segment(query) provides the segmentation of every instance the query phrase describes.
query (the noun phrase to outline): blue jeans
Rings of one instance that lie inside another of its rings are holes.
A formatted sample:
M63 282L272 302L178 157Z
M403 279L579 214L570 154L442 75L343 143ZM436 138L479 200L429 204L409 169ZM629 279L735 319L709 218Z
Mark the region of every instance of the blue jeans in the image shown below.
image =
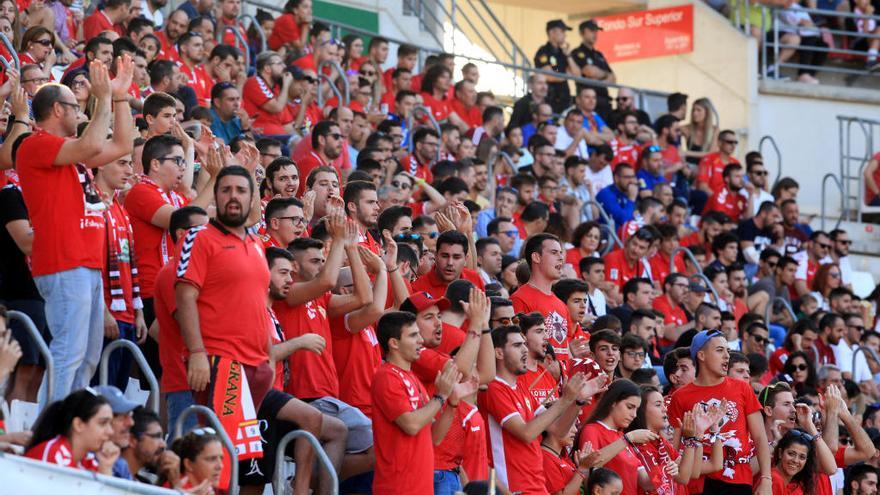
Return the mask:
M52 397L46 397L47 375L44 380L40 390L40 405L65 398L72 391L87 387L99 363L103 337L104 296L101 271L83 267L73 269L34 278L34 282L45 301L46 320L52 337L50 351L54 361L54 371L52 375L54 390Z
M195 404L192 393L189 389L184 391L170 392L165 395L168 421L168 426L166 432L172 438L176 433L175 429L177 420L186 408ZM198 415L190 415L184 423L183 428L184 433L198 426Z
M434 495L454 495L456 492L461 491L462 487L459 476L455 472L447 470L434 470Z
M126 349L116 349L110 356L108 362L108 385L112 385L116 387L124 393L127 387L131 370L132 364L134 360L130 352ZM129 323L116 320L119 330L119 339L123 339L136 343L136 330L134 325ZM102 348L102 354L107 345L115 340L104 338ZM97 374L92 381L92 385L99 385Z

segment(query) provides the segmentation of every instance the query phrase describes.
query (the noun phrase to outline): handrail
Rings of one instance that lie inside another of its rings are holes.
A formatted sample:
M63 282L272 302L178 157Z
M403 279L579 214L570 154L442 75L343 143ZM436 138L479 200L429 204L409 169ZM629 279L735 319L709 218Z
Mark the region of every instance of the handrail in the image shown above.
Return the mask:
M44 339L29 316L22 312L15 310L10 310L6 312L10 321L18 320L26 330L30 338L45 361L46 393L47 403L52 401L55 388L54 379L55 378L54 371L54 359L49 348Z
M822 231L826 231L825 227L826 211L826 187L827 179L833 179L841 194L841 206L840 204L841 211L835 228L839 227L845 208L845 197L844 188L839 178L832 173L830 172L823 175L822 184L821 204L820 211L820 223Z
M416 105L412 110L412 115L415 117L417 113L421 113L427 117L434 129L438 135L442 135L441 128L438 122L434 116L430 108L426 106L422 105ZM437 145L437 160L439 160L441 155L441 147ZM410 143L411 149L414 149L414 145L413 139L410 139Z
M684 246L677 246L672 252L670 256L670 273L676 273L675 266L675 259L680 253L684 253L688 259L696 269L700 269L700 263L688 247Z
M223 38L227 31L232 31L235 38L241 46L241 50L245 59L245 67L250 67L250 55L248 45L246 41L238 28L240 26L231 26L227 25L218 30L216 36L216 40L219 44L223 42Z
M603 229L609 233L609 238L602 241L605 245L601 253L602 257L608 253L617 245L621 248L624 247L619 243L621 242L614 232L612 228L606 224L598 224L601 232Z
M612 228L612 231L619 244L622 246L622 244L616 234L613 230L616 230L616 225L614 219L609 215L607 213L603 206L594 199L583 202L596 207L598 211L604 222Z
M260 52L266 51L267 47L267 39L264 31L262 27L258 21L254 16L247 14L241 14L238 18L239 21L247 20L251 20L251 26L254 27L257 33L260 38ZM243 23L240 24L243 26Z
M499 20L492 9L487 4L486 0L476 0L487 12L492 19L501 30L502 34L511 42L512 53L518 53L522 60L528 65L529 58L523 51L519 45L505 27L503 23Z
M338 477L333 465L323 448L313 434L303 430L295 430L286 434L279 442L276 449L276 462L272 482L273 491L275 495L281 495L285 493L284 487L282 485L284 454L288 444L292 441L299 438L305 438L311 445L317 454L318 460L327 470L330 476L330 486L332 495L338 495L339 489Z
M716 290L707 276L700 272L697 272L689 277L689 280L693 281L694 279L704 282L706 286L710 291L715 301L715 306L720 306L720 302L721 300Z
M853 380L855 378L856 360L857 357L860 352L863 353L867 352L871 355L875 362L880 363L880 355L870 347L859 345L856 349L853 354L851 371Z
M339 104L347 106L350 102L351 88L348 83L348 77L345 76L345 72L336 60L324 60L318 67L318 74L324 74L324 69L328 67L332 67L342 80L342 95L344 98L339 98ZM318 98L321 98L321 80L319 77L318 82ZM323 106L322 102L318 99L318 106Z
M99 381L100 385L107 385L109 382L109 359L113 352L118 348L125 348L131 353L142 374L147 381L150 389L150 399L151 409L158 414L160 413L160 387L155 375L152 371L142 352L134 342L120 338L106 345L101 356L99 370Z
M797 321L797 316L792 307L788 301L779 296L775 296L772 300L767 303L765 310L765 323L769 325L773 307L775 306L776 302L781 302L784 310L786 310L791 316L793 321Z
M15 49L14 45L4 33L0 33L0 39L5 47L12 57L15 64L15 68L20 71L21 65L20 60L17 52Z
M774 185L779 181L782 175L782 157L781 152L774 138L770 135L765 135L760 139L758 149L759 154L763 157L763 147L765 142L769 142L776 155L777 161L777 172L776 177L774 181Z
M323 93L320 88L321 84L320 85L321 81L326 80L328 84L330 89L338 99L340 105L342 105L343 95L333 82L327 74L319 73L317 77L318 82L317 93L317 104L319 107L323 107L325 102L323 100Z
M443 45L442 39L437 36L433 29L426 23L422 14L423 14L426 9L429 16L430 16L436 25L442 27L443 23L439 20L431 9L419 8L424 6L422 0L418 0L418 5L412 3L417 0L403 0L402 4L408 7L412 12L416 14L420 28L431 36L437 44L437 46L442 47Z
M201 414L209 421L219 437L224 447L228 452L230 457L231 472L229 490L226 492L230 495L238 495L239 491L238 476L238 457L234 445L214 412L207 407L200 405L191 405L185 409L178 417L175 426L174 435L174 439L183 436L184 421L192 414Z
M814 367L817 372L821 365L821 360L819 354L818 348L815 344L811 344L811 346L810 347L814 357Z

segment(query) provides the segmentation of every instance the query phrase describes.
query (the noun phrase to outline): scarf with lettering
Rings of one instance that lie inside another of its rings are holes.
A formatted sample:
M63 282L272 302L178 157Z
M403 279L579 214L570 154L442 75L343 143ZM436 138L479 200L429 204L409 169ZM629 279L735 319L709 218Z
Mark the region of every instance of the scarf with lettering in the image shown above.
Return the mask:
M114 312L122 312L126 310L123 288L121 284L121 276L119 256L120 241L117 229L117 220L109 207L103 211L107 235L107 275L110 295L111 299L110 310ZM140 293L139 280L135 255L133 233L132 227L126 218L122 218L129 251L129 267L132 283L132 306L135 310L144 308ZM118 205L118 195L114 195L113 202Z
M184 198L175 192L166 193L163 189L146 175L142 175L139 182L149 187L154 188L157 193L161 196L165 203L170 205L177 209L186 205ZM171 257L169 253L169 247L170 235L167 231L163 233L160 245L160 255L163 265L168 263Z

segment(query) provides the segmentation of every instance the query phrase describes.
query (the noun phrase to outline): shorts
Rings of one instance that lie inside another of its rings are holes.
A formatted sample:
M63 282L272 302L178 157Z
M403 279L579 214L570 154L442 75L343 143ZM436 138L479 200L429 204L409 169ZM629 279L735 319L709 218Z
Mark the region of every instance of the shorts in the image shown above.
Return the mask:
M239 462L239 484L245 486L259 486L272 482L277 461L276 452L278 444L286 434L299 428L296 423L276 419L279 411L294 397L275 389L270 389L263 400L257 414L261 431L263 446L263 458ZM294 442L290 442L286 451L292 457Z
M726 495L750 495L753 493L753 489L752 485L744 484L734 484L706 477L703 490L703 494L716 493Z
M371 420L358 409L332 397L322 397L308 402L314 407L324 414L341 420L346 426L348 430L346 453L353 454L365 452L373 446L373 439L372 424Z
M0 301L9 310L14 310L26 314L31 320L47 345L51 338L47 328L44 301L37 299L22 299L20 300ZM9 327L15 340L19 343L22 353L20 364L46 366L38 346L33 340L30 333L26 330L21 322L10 319Z

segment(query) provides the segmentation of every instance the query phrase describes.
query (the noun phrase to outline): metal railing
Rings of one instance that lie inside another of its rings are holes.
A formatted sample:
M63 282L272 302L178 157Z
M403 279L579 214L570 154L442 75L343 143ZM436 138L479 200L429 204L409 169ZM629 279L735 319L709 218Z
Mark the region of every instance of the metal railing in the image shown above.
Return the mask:
M45 370L46 392L47 402L52 400L55 388L54 379L54 359L47 344L30 317L26 314L15 310L8 310L7 314L9 321L19 321L27 332L29 337L45 361Z
M674 248L670 256L670 273L676 273L675 260L679 253L684 253L686 258L691 262L694 267L698 269L701 265L697 259L688 247L682 246Z
M109 361L113 352L118 349L123 348L131 353L143 377L147 380L150 390L150 404L153 411L158 414L160 413L160 388L157 380L141 350L134 342L120 338L106 345L102 353L99 368L99 385L107 385L109 382Z
M604 246L601 251L602 256L607 254L617 246L619 248L623 248L623 245L621 241L614 231L612 227L606 224L598 224L600 231L605 231L609 237L607 239L603 239Z
M230 457L231 471L229 490L226 492L230 495L238 495L239 491L238 476L239 469L237 453L235 449L234 445L214 412L207 407L200 405L191 405L184 410L178 417L175 425L174 434L175 439L184 435L184 423L187 418L194 414L200 414L208 420L220 439L223 446L227 451Z
M782 154L774 138L769 135L764 135L759 142L758 151L761 156L767 158L763 151L765 142L769 143L776 156L777 170L776 176L774 181L774 185L779 181L782 176Z
M793 321L797 321L797 316L792 307L789 301L786 300L779 296L777 296L767 303L765 310L765 321L768 325L774 309L777 302L781 303L782 309L789 313Z
M14 66L16 70L20 70L21 65L19 57L14 45L4 33L0 33L0 39L7 50L13 58Z
M822 231L826 231L825 227L826 213L826 185L828 179L832 179L840 192L840 212L838 216L838 220L835 228L838 227L845 213L845 195L844 188L839 178L830 172L825 174L822 180L822 188L820 214L820 223Z
M698 281L703 282L703 284L710 292L715 302L715 306L720 306L720 302L721 300L716 290L707 276L702 273L698 272L690 276L689 279L691 281Z
M323 93L321 89L321 80L327 80L331 87L331 89L337 96L340 105L348 106L350 102L350 85L346 75L339 63L334 60L324 60L317 68L318 79L317 94L317 103L319 107L323 107ZM337 77L341 80L343 87L342 91L340 92L332 79L323 72L328 66L337 72Z
M880 364L880 355L870 347L859 345L853 353L851 373L854 380L857 360L857 356L861 353L866 353L870 354L872 358L876 363Z
M243 28L244 24L240 21L245 21L247 20L251 22L250 27L253 27L257 33L260 39L260 52L266 51L267 47L267 40L265 32L259 22L254 16L247 14L241 14L238 18Z
M308 432L303 430L295 430L286 434L279 442L276 448L276 462L272 480L273 491L275 495L283 495L287 493L283 484L283 461L285 457L285 452L289 443L299 438L305 438L316 452L318 460L328 472L330 476L330 486L332 495L338 495L339 489L338 475L331 461L315 436Z
M412 113L413 117L416 117L421 114L427 117L431 126L436 131L438 136L442 135L441 128L435 117L434 117L430 108L423 105L418 105L413 108ZM441 148L438 144L436 154L438 161L441 155ZM410 142L410 149L413 150L415 145L414 141L411 137Z
M840 180L846 204L846 211L842 212L841 216L846 215L857 221L861 221L861 215L865 213L875 213L880 211L880 207L867 205L865 195L865 169L876 151L874 145L880 138L876 138L880 132L880 120L867 119L861 117L837 115L840 149ZM854 131L854 126L858 128L859 133Z
M231 31L233 34L238 44L240 44L240 50L242 51L245 61L245 67L249 67L251 66L249 45L239 29L240 25L230 26L227 25L217 30L216 37L217 43L222 43L226 32Z

